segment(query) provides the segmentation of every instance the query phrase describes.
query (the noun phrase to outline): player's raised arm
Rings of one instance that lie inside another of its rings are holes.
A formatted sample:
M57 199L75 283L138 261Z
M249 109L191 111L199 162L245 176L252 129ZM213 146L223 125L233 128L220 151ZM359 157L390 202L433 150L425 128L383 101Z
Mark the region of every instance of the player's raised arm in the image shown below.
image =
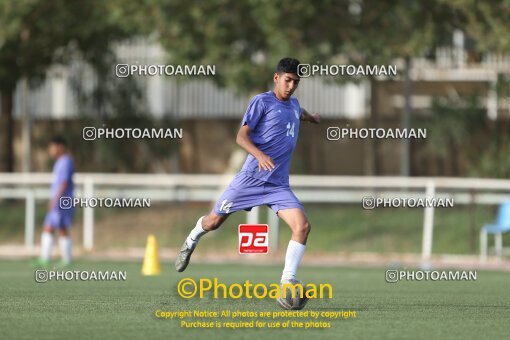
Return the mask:
M307 121L312 123L317 124L320 122L320 115L319 113L315 113L311 114L306 110L303 107L302 109L302 114L300 120L303 121Z
M270 157L257 148L251 140L249 136L250 129L248 125L243 125L239 130L237 135L236 142L240 146L258 160L259 171L262 169L269 171L275 168L274 162L271 157Z

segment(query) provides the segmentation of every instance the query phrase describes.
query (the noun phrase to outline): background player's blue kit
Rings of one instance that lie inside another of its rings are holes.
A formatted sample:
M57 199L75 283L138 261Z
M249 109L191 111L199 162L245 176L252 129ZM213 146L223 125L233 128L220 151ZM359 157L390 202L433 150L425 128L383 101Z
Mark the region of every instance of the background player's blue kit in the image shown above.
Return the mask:
M61 197L73 197L74 187L72 178L74 171L74 165L72 159L67 155L62 155L57 160L53 168L53 179L51 189L51 198L56 198L59 189L64 182L68 182L68 185ZM62 209L59 201L56 201L55 206L47 214L44 221L44 226L50 226L57 229L68 228L72 225L72 221L74 214L74 207L72 206L68 209Z

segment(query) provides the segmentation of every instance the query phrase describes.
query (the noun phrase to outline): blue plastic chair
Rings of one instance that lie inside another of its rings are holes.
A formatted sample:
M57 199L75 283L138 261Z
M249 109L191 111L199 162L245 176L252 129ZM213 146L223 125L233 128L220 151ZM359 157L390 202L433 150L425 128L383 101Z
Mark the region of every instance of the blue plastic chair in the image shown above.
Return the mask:
M501 204L498 210L497 218L495 223L489 224L484 225L481 231L480 236L480 261L486 261L487 257L487 252L488 234L495 234L495 248L497 256L501 257L502 253L503 244L502 243L502 234L506 232L510 232L510 199Z

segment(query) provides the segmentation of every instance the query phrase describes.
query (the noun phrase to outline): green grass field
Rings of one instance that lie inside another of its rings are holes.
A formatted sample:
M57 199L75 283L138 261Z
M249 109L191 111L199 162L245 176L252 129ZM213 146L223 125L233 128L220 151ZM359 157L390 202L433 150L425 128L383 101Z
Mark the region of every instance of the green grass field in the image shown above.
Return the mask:
M179 279L185 277L217 277L223 283L242 283L248 279L254 283L270 283L279 278L281 266L233 265L210 265L192 264L185 273L179 275L172 270L171 264L163 264L163 275L155 277L141 277L139 263L91 262L78 262L71 270L127 270L127 282L82 282L78 281L35 283L34 270L27 261L0 261L0 329L2 339L180 339L208 338L213 339L307 339L495 339L508 337L508 316L510 312L510 273L478 271L477 282L401 282L393 284L384 282L385 269L314 267L301 267L299 275L305 282L330 283L334 289L333 300L311 300L304 310L323 311L353 310L357 312L357 318L332 320L330 329L181 329L179 320L155 318L155 311L214 310L280 311L273 300L225 299L214 300L210 297L186 300L178 296L176 288Z

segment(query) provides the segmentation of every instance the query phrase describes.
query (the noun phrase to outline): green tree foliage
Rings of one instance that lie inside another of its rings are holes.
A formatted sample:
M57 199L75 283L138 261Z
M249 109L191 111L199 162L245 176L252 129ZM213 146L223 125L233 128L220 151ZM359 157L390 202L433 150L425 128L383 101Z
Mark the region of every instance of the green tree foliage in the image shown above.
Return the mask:
M260 0L241 1L227 0L200 1L178 0L164 0L159 3L161 10L157 12L156 26L162 43L168 52L171 62L185 63L198 62L219 65L220 71L216 80L238 88L251 90L266 86L268 82L268 76L281 56L294 56L306 63L327 63L338 60L339 55L357 63L388 63L393 59L399 57L422 55L430 50L453 26L451 18L454 12L447 5L437 1L424 2L418 1L335 1L321 0L312 2L301 0L268 1Z
M431 55L437 45L451 44L451 31L461 29L466 33L472 49L477 52L498 51L509 51L508 19L510 15L509 1L443 0L420 1L337 0L306 1L302 0L249 0L245 1L225 0L110 0L67 1L63 0L0 0L0 88L2 105L0 132L3 170L13 171L13 150L12 94L18 81L24 77L34 84L43 79L49 66L58 63L65 63L77 56L93 65L99 77L99 87L94 95L97 107L109 111L111 106L111 94L116 92L118 83L107 79L113 72L112 43L133 37L153 33L168 53L169 62L176 64L204 63L217 65L217 76L212 78L218 83L243 92L264 90L271 82L271 74L277 61L284 56L294 56L307 63L351 62L361 64L389 64L397 58Z
M143 27L146 1L128 1L114 0L110 1L92 0L85 1L45 0L1 0L0 5L0 87L2 107L1 114L0 149L3 153L2 166L4 171L12 171L14 167L13 146L13 133L14 127L12 115L13 103L13 95L17 82L24 77L34 86L43 80L49 67L54 64L67 63L74 57L78 56L96 67L101 73L114 71L105 67L112 54L110 48L112 43L144 32Z

